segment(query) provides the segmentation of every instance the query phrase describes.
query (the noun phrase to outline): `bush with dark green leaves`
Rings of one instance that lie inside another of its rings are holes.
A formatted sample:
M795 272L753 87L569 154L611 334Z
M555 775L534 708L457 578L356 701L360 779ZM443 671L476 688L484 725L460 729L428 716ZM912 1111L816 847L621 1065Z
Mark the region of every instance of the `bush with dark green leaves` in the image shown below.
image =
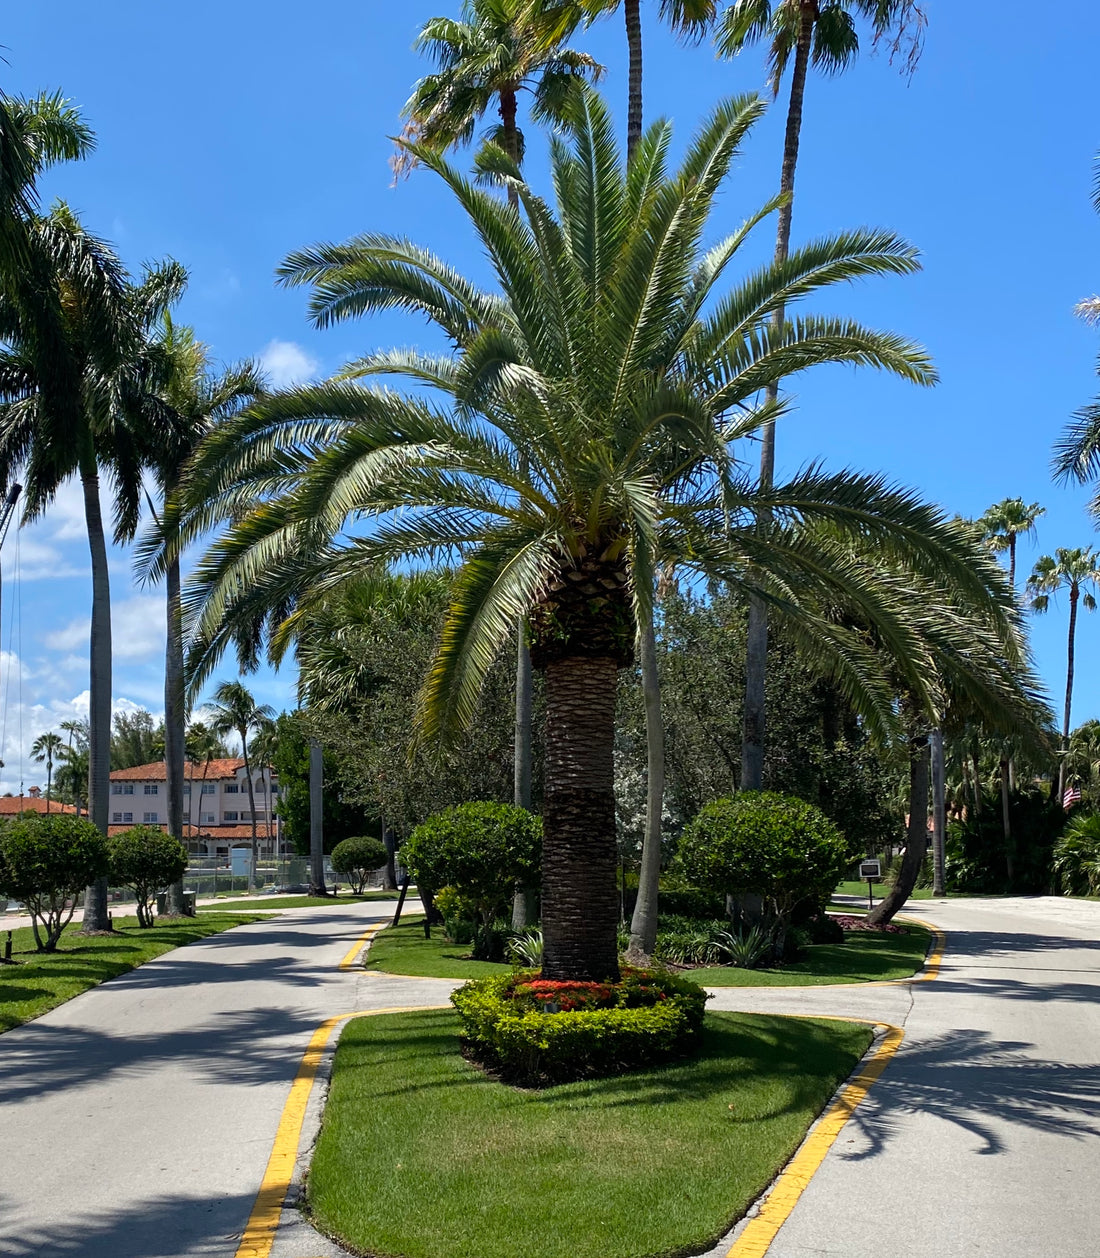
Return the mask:
M109 838L109 878L113 886L127 886L133 891L137 904L137 915L140 927L150 927L153 923L153 902L156 896L182 877L187 867L187 854L180 842L154 825L135 825Z
M488 802L471 802L448 808L415 828L402 848L400 857L414 880L434 892L450 886L473 904L487 933L495 917L503 916L512 898L517 881L529 886L538 885L541 861L542 819L518 806Z
M678 854L680 866L689 883L735 897L754 893L762 898L766 917L773 931L777 954L782 955L785 934L795 908L807 899L824 902L855 854L848 841L821 810L799 799L772 792L742 792L734 798L720 799L706 806L684 829Z
M70 814L52 813L22 817L0 827L0 894L22 902L30 912L36 947L41 951L54 951L65 927L71 920L80 892L108 871L108 841L90 821Z
M532 1086L627 1072L687 1054L695 1047L702 1024L707 994L699 986L663 971L623 969L619 983L563 982L542 979L535 970L471 981L453 993L451 999L460 1016L467 1048L473 1056L513 1084Z
M355 894L363 894L370 875L385 865L387 860L386 848L380 840L370 836L355 836L344 839L333 848L331 855L332 867L336 873L349 879Z
M984 793L981 810L969 810L965 817L948 823L946 840L946 881L948 890L977 894L1045 894L1050 892L1054 878L1052 859L1054 846L1065 825L1065 814L1059 801L1051 798L1048 791L1025 786L1009 795L1009 837L1005 836L1000 792Z
M1068 822L1062 835L1053 846L1053 869L1059 888L1066 895L1100 896L1100 814L1074 815Z

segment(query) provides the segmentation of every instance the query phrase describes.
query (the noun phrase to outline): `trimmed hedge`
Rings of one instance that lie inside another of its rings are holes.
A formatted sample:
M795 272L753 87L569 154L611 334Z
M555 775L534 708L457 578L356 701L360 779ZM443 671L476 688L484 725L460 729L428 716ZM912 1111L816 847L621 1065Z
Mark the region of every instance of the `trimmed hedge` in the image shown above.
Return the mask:
M507 1082L531 1086L627 1072L687 1054L694 1046L701 1029L707 994L697 985L659 971L625 970L620 983L563 983L540 980L537 971L470 981L450 996L464 1028L466 1047L474 1058L498 1071Z

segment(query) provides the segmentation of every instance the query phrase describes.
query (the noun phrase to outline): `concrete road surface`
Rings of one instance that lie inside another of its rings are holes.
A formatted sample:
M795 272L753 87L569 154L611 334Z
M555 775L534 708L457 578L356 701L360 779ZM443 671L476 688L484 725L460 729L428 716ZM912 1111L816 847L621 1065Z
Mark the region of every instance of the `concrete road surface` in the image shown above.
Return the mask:
M298 910L183 948L0 1037L0 1255L123 1258L233 1257L255 1199L293 1078L310 1035L323 1018L357 1009L442 1002L454 985L442 980L400 980L337 968L365 928L392 913L392 903ZM721 989L711 1007L862 1016L905 1026L904 1045L828 1155L769 1250L769 1258L880 1258L884 1250L907 1258L1094 1258L1100 1251L1094 1211L1100 1166L1100 904L1045 898L919 902L913 911L950 932L939 980L909 985L792 989ZM339 1253L286 1210L271 1258L314 1258ZM312 1137L321 1090L317 1088L302 1147Z

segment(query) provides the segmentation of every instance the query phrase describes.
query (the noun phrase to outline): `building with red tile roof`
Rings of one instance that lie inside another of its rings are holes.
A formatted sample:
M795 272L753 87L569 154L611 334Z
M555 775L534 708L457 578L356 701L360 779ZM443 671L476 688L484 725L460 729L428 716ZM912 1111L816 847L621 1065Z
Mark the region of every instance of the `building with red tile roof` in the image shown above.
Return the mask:
M73 814L77 811L74 806L55 799L49 800L40 794L26 794L20 795L8 795L0 796L0 816L16 816L25 812L44 814L48 812Z

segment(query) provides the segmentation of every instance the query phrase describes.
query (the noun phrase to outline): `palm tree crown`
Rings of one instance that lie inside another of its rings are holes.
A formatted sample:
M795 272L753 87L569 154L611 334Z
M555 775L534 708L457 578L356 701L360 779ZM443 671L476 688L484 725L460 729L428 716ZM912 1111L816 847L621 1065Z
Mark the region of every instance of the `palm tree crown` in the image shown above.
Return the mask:
M1022 498L1006 498L988 509L976 523L993 552L1009 551L1010 560L1009 569L1011 586L1015 587L1016 547L1019 536L1034 536L1036 523L1045 513L1045 509L1038 503L1026 504Z

